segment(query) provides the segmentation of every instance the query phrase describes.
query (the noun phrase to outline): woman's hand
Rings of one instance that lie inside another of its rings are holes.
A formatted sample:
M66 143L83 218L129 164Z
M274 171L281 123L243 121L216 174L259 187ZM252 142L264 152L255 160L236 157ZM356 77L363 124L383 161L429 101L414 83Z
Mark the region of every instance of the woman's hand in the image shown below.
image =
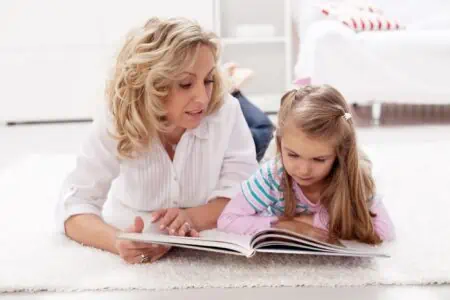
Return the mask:
M172 208L168 209L162 209L155 211L152 215L152 223L156 222L160 219L160 229L163 230L167 229L170 235L172 235L198 237L199 235L198 231L194 227L191 219L189 215L186 210L178 208Z
M116 248L121 258L125 260L126 262L131 264L144 263L151 263L159 259L167 253L170 249L170 247L155 244L136 242L125 240L117 239L115 243ZM136 217L133 225L132 225L124 231L129 232L133 232L138 233L142 232L144 227L144 223L141 217Z

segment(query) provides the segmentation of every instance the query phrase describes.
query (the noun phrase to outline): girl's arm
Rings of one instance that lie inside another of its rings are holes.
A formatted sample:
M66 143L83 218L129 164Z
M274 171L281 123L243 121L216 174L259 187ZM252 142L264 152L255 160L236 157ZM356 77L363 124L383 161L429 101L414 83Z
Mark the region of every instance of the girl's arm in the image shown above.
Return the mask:
M228 232L240 234L254 234L259 231L265 229L270 228L271 224L278 221L278 217L275 216L271 217L256 216L257 212L248 202L241 191L237 196L232 199L225 208L218 220L217 227L221 230Z
M383 241L391 241L395 239L395 229L392 221L380 197L375 197L373 201L371 206L370 211L376 215L376 216L372 218L373 224L376 232ZM328 230L329 217L327 211L324 209L322 209L314 215L313 220L313 226L324 230Z
M192 222L193 227L198 231L208 230L217 227L217 221L221 213L224 209L227 204L230 200L229 198L225 198L221 197L210 201L206 204L199 206L185 209Z
M382 197L376 197L372 205L371 210L377 216L372 219L374 224L375 230L383 241L391 241L395 239L395 228L393 223L381 198Z

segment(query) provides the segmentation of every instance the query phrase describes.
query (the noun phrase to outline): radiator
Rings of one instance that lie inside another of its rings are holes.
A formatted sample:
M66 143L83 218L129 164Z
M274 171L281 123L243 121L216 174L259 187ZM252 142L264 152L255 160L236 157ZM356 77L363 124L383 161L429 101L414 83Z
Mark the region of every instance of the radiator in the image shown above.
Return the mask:
M450 124L450 104L438 105L414 104L415 105L405 104L383 103L382 102L379 113L379 125L397 125L420 124ZM374 120L373 119L373 106L359 105L353 105L352 108L356 124L360 126L367 126L373 124Z

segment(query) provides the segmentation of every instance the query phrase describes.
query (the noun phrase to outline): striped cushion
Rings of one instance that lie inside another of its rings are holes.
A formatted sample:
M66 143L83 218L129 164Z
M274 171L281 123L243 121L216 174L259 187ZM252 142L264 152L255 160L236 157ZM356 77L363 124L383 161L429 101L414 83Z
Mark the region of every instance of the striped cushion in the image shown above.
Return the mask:
M366 31L388 31L405 29L406 27L396 20L388 17L384 15L382 10L372 6L359 6L344 4L332 4L325 4L320 7L322 14L328 17L339 21L357 32Z

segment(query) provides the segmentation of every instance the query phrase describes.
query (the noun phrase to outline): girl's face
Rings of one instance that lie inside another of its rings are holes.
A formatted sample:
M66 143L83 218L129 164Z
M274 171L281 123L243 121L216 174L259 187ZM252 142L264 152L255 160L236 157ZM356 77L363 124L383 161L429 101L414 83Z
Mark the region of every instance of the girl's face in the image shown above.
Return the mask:
M289 175L302 187L321 187L323 181L328 175L333 166L336 156L335 151L331 142L326 142L316 139L312 139L305 134L293 124L286 124L281 141L281 151L284 168Z
M195 61L191 68L186 70L182 74L183 78L172 86L165 103L168 121L173 125L179 128L186 129L196 128L204 117L211 98L214 82L215 62L213 54L208 46L201 45Z

